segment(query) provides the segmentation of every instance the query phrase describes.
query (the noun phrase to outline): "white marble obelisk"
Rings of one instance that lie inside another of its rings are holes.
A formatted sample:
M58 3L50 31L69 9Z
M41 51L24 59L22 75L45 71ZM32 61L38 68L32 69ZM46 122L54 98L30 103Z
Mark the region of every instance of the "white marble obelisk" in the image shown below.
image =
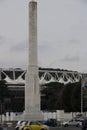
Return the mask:
M33 0L31 0L29 3L29 57L28 55L29 59L28 66L26 77L25 92L25 114L24 114L26 119L41 120L43 119L43 116L41 111L40 110L40 95L39 84L38 69L38 54L37 39L37 1Z

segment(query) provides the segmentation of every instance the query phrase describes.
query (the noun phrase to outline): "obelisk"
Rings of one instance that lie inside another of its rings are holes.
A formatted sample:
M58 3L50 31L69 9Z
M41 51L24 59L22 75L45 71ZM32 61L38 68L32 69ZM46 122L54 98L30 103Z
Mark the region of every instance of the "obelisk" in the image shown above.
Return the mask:
M33 0L31 0L29 3L29 54L28 56L29 58L27 72L26 77L25 92L25 117L28 121L29 119L34 120L42 120L43 118L42 111L41 113L40 106L40 93L39 82L38 67L38 52L37 37L37 1Z

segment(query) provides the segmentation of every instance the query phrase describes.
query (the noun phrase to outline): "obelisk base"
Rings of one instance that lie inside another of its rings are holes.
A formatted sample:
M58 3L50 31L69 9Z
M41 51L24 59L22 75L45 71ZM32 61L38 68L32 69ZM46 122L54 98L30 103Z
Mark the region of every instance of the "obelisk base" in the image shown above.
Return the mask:
M24 112L22 116L22 119L25 120L38 120L39 121L44 120L44 117L42 112L40 111L37 112L29 113Z

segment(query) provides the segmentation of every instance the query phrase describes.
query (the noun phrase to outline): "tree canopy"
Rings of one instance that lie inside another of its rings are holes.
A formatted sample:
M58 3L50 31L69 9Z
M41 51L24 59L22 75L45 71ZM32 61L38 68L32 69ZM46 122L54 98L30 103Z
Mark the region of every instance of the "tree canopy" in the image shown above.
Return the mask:
M69 112L74 111L72 112L80 111L81 109L81 82L74 83L70 83L66 85L65 85L62 83L54 83L54 82L49 84L45 84L45 88L44 86L41 92L41 93L45 95L45 108L43 106L41 107L45 109L48 110L55 110L59 109L58 110L62 109L66 111L67 112ZM42 104L44 105L43 102Z
M4 100L7 96L8 98L9 93L7 85L5 80L0 80L0 102L4 102Z

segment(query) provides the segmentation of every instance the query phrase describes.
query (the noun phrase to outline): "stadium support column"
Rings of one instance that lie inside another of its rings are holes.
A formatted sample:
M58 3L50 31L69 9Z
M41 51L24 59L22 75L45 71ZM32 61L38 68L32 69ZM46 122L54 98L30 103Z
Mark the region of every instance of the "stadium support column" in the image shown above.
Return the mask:
M29 57L28 55L29 59L27 71L26 77L25 92L25 118L27 119L38 120L42 120L43 118L42 111L41 113L40 106L40 93L39 82L38 67L38 53L37 55L38 51L37 38L37 1L33 0L31 0L29 3Z

